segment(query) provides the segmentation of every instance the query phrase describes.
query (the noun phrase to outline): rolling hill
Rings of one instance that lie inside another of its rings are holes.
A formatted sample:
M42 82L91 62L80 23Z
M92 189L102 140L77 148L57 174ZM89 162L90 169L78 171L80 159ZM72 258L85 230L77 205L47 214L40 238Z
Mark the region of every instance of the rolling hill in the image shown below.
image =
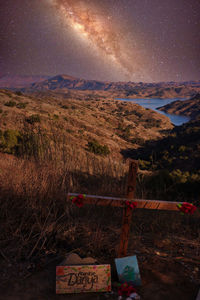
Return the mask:
M173 129L173 126L168 118L151 110L143 108L139 105L106 98L100 94L94 93L92 95L82 91L74 91L62 94L50 91L36 93L27 95L19 91L15 92L4 90L0 90L0 130L5 133L6 130L25 131L28 127L32 132L36 128L46 132L50 140L56 132L56 137L61 136L65 137L68 141L68 146L70 144L84 152L86 151L88 142L96 140L100 145L107 145L110 151L110 156L115 157L121 157L121 148L138 147L147 140L152 139L157 139L163 136L167 130Z
M188 100L182 101L176 101L164 106L159 108L159 110L172 114L189 116L192 119L196 119L200 117L200 95L199 93L195 95L195 96Z

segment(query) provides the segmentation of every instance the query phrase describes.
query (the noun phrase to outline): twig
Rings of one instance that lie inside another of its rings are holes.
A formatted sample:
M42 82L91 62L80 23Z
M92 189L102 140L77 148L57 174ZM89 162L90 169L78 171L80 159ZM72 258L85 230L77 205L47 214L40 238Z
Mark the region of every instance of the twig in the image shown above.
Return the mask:
M10 262L10 260L6 257L2 251L1 249L0 252L0 253L4 259L8 262Z
M39 237L35 244L35 245L31 251L28 256L28 260L30 258L35 250L39 243L39 242L44 235L45 234L45 230L44 230L48 219L50 214L50 209L49 212L43 226Z
M196 258L189 258L181 256L177 257L175 257L172 259L179 260L183 260L183 261L197 264L200 264L200 261Z

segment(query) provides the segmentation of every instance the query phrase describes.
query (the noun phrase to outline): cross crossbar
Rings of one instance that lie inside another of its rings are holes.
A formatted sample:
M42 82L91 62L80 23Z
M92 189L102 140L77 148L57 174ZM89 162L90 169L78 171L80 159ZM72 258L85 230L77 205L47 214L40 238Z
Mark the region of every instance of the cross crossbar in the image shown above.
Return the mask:
M137 202L137 208L151 209L160 210L172 210L177 211L179 210L177 206L178 204L182 204L182 202L165 201L161 200L155 200L135 199L129 199L129 201L133 200ZM108 206L119 207L123 208L125 205L125 201L128 199L126 198L111 197L92 195L85 195L84 200L84 204L88 204L104 206ZM80 194L76 193L68 193L68 198L72 197L76 197Z
M177 205L183 202L171 202L159 200L153 200L135 199L134 196L136 188L136 180L138 168L138 164L137 161L131 160L129 162L129 170L127 184L127 191L126 198L107 197L103 196L93 195L85 195L84 200L84 204L100 205L104 206L108 206L119 207L123 208L123 216L121 233L120 242L118 253L118 257L122 257L126 255L128 244L128 240L130 228L132 217L132 210L127 206L125 201L131 201L133 200L137 202L137 208L164 210L177 211L178 209ZM68 201L71 196L76 197L80 194L68 193Z

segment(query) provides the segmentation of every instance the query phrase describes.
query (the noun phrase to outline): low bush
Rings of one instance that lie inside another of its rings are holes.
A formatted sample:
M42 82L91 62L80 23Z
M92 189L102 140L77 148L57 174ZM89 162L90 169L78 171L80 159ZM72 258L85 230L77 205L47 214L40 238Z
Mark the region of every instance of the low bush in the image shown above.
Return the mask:
M54 114L53 117L54 120L58 120L59 118L60 117L56 114Z
M99 142L95 140L91 141L89 141L87 145L88 149L87 150L93 153L98 155L102 155L106 156L106 155L110 154L110 151L107 145L103 145L99 144Z
M5 106L12 107L16 106L16 102L11 100L9 101L4 104Z
M28 130L23 132L22 132L15 130L9 129L4 131L0 130L0 151L5 153L12 154L22 157L33 157L36 159L40 159L45 156L45 155L48 151L49 144L49 140L46 134L38 131L37 133Z
M141 146L145 144L145 140L143 138L137 137L135 137L130 140L131 143L141 145Z
M40 115L36 114L32 115L30 117L26 118L26 122L30 124L40 123L41 121Z
M162 121L160 120L152 119L149 119L145 120L144 128L145 127L146 128L150 128L154 127L159 128L161 125Z
M16 91L15 94L19 96L22 96L24 94L20 91Z
M0 151L11 154L15 154L19 145L21 138L21 134L20 132L16 130L8 129L9 130L1 131L0 129Z
M27 105L27 103L19 103L15 106L20 109L25 109Z

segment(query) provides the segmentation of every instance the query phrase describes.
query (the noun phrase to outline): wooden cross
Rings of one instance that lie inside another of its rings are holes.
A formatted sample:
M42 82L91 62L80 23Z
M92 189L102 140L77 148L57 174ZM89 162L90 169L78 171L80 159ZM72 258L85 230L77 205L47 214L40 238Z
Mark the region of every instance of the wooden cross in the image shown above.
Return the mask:
M106 197L102 196L90 195L85 195L84 204L89 204L106 206L121 207L123 208L123 215L121 235L120 240L120 244L118 253L118 257L122 257L126 256L128 245L128 240L131 222L132 216L132 210L127 208L129 207L125 205L125 201L129 200L129 201L133 200L137 202L137 208L153 209L164 210L172 210L177 211L178 209L177 205L183 202L172 202L157 200L152 200L134 199L134 196L136 188L136 182L138 167L137 161L131 160L129 162L129 169L127 185L127 191L126 198ZM68 200L72 196L76 197L80 194L72 193L68 193Z

